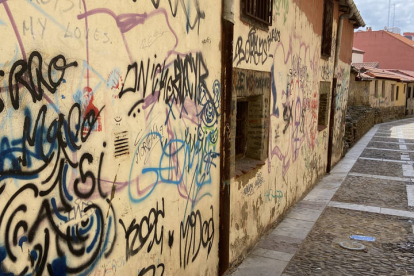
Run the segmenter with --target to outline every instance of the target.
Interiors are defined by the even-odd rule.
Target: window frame
[[[248,114],[248,106],[249,102],[248,99],[242,98],[244,99],[238,99],[237,101],[236,118],[236,125],[235,146],[235,150],[236,158],[241,158],[245,156],[246,152],[247,136],[247,132]],[[241,142],[237,142],[241,140]]]
[[[321,81],[320,84],[319,90],[318,111],[318,130],[322,130],[326,128],[328,126],[329,120],[329,114],[330,102],[329,100],[330,98],[331,82],[325,81]],[[325,104],[325,109],[323,110],[320,108],[322,107],[321,102],[322,99],[327,102]],[[326,88],[321,86],[326,85]],[[323,89],[327,91],[322,91]],[[321,97],[323,94],[323,98]],[[323,92],[325,93],[320,93]]]
[[[377,98],[379,97],[379,92],[378,94],[379,90],[378,92],[379,88],[379,81],[377,80],[375,80],[375,88],[374,97]]]
[[[396,95],[395,100],[398,101],[399,93],[399,87],[397,84]]]
[[[334,4],[333,0],[324,0],[324,4],[322,24],[322,31],[321,52],[321,56],[327,58],[331,58],[332,44],[333,22],[334,12]]]
[[[270,26],[272,26],[273,8],[273,0],[241,0],[240,3],[241,19],[251,24],[256,25],[261,28],[266,29]],[[266,10],[268,9],[269,14],[266,17]]]
[[[382,94],[381,92],[382,98],[385,98],[385,88],[386,90],[385,86],[386,88],[386,83],[384,79],[382,82],[382,92],[381,90]]]

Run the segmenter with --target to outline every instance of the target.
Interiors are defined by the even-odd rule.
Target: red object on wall
[[[384,69],[398,69],[414,71],[414,41],[397,34],[392,33],[385,31],[369,31],[365,32],[354,32],[354,41],[353,46],[362,50],[365,51],[364,58],[364,62],[379,62],[379,68]]]

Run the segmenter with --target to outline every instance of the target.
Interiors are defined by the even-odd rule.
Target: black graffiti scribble
[[[103,151],[96,157],[85,148],[79,153],[91,135],[93,127],[97,122],[104,107],[82,112],[80,104],[74,103],[67,114],[50,112],[48,105],[41,105],[32,115],[32,108],[25,108],[21,136],[10,141],[7,136],[3,137],[0,152],[0,194],[9,188],[2,180],[15,179],[19,180],[19,190],[10,194],[0,215],[0,233],[5,233],[0,246],[0,253],[1,272],[8,274],[7,269],[14,269],[10,273],[14,275],[22,275],[35,272],[38,276],[46,271],[53,276],[63,271],[69,274],[79,274],[92,267],[103,257],[108,257],[112,252],[117,236],[115,225],[116,215],[112,205],[108,208],[107,193],[101,188],[101,174],[104,156]],[[76,62],[67,64],[64,55],[58,55],[49,62],[48,70],[44,72],[42,57],[38,52],[33,52],[27,61],[19,60],[12,65],[9,77],[9,90],[11,102],[15,110],[20,108],[20,95],[22,87],[28,91],[34,103],[42,101],[46,90],[53,94],[64,81],[65,71],[72,66],[77,66]],[[82,207],[82,215],[75,221],[68,215],[74,208],[77,199],[89,199],[93,194],[95,198],[94,203],[90,202]],[[21,253],[23,243],[29,250],[29,256]],[[106,146],[106,142],[102,142],[103,150]]]
[[[8,79],[8,90],[13,108],[16,110],[20,108],[20,87],[23,86],[27,89],[32,97],[33,102],[35,103],[42,100],[44,92],[44,88],[48,91],[53,94],[57,91],[57,87],[61,84],[64,79],[65,72],[68,68],[77,66],[78,65],[76,61],[68,64],[65,57],[63,55],[59,55],[53,58],[50,62],[46,72],[43,69],[43,60],[42,56],[39,52],[35,51],[29,56],[28,61],[24,60],[19,60],[14,63],[11,68]],[[4,111],[4,104],[0,103],[0,112]],[[52,78],[52,74],[58,76],[57,81]],[[4,76],[4,72],[1,71],[0,76]],[[42,76],[47,75],[47,80]]]
[[[195,6],[196,14],[193,22],[190,22],[190,13],[191,15],[195,14],[191,11],[191,7],[188,1],[188,7],[184,0],[175,0],[173,4],[171,0],[167,0],[169,1],[170,10],[173,17],[176,17],[179,3],[182,8],[184,13],[185,13],[187,26],[187,34],[188,32],[188,28],[192,29],[193,31],[197,24],[198,30],[198,34],[199,32],[199,28],[202,18],[204,21],[205,17],[205,12],[201,11],[200,7],[199,0],[197,0],[193,1],[193,5]],[[152,4],[153,4],[154,8],[158,9],[159,8],[160,0],[151,0]],[[134,3],[138,0],[133,0]]]
[[[142,276],[147,275],[148,272],[152,271],[152,276],[155,276],[158,269],[159,272],[161,269],[161,273],[156,275],[164,276],[165,266],[163,263],[161,263],[157,265],[158,266],[153,265],[146,267],[139,271],[139,272],[138,276]]]
[[[161,101],[169,106],[169,111],[167,117],[171,116],[175,118],[172,107],[177,104],[181,109],[181,114],[187,112],[184,107],[184,103],[188,98],[197,105],[201,106],[200,114],[205,125],[210,127],[218,123],[220,99],[220,83],[215,81],[211,90],[207,87],[206,81],[209,75],[209,71],[203,57],[202,52],[195,53],[197,54],[190,53],[182,57],[178,55],[172,63],[171,68],[165,65],[166,60],[162,63],[152,63],[148,58],[147,62],[141,61],[139,64],[136,62],[128,66],[127,70],[121,90],[118,95],[121,100],[127,93],[133,93],[140,92],[140,98],[132,106],[128,112],[128,116],[135,115],[140,112],[140,105],[144,104],[146,96],[150,95],[148,89],[154,99],[150,101]],[[134,83],[130,87],[126,83]]]
[[[289,102],[284,103],[283,106],[284,110],[283,111],[283,119],[285,122],[285,126],[283,130],[283,135],[286,132],[291,122],[292,123],[293,121],[293,100],[291,104],[289,104]]]
[[[162,200],[162,209],[159,210],[157,201],[156,208],[152,208],[147,216],[142,217],[140,223],[136,224],[136,219],[133,219],[127,229],[124,222],[121,218],[119,222],[122,226],[125,232],[126,246],[126,260],[135,255],[146,245],[147,241],[149,241],[147,249],[148,254],[152,249],[155,244],[160,245],[162,255],[164,226],[161,226],[160,232],[158,232],[160,217],[163,218],[165,217],[164,208],[164,197]],[[151,234],[153,239],[150,241]]]
[[[169,231],[169,234],[168,237],[169,235],[168,244],[171,249],[174,241],[174,231],[170,232],[172,231]]]
[[[251,28],[249,32],[247,40],[244,41],[242,37],[238,37],[235,48],[235,55],[233,59],[233,63],[237,61],[236,65],[239,65],[243,60],[247,63],[253,63],[257,66],[259,63],[263,64],[267,61],[268,57],[273,57],[268,52],[272,43],[276,42],[280,42],[280,31],[276,29],[272,29],[268,34],[267,38],[260,38],[257,33],[257,28]]]
[[[203,221],[199,210],[188,215],[185,221],[185,223],[181,222],[180,227],[180,266],[185,268],[188,264],[191,256],[191,262],[194,262],[198,255],[201,247],[207,248],[207,258],[212,248],[214,239],[214,219],[213,206],[210,206],[211,212],[212,212],[211,217],[208,221]]]

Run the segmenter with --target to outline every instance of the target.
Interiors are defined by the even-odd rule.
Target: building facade
[[[353,47],[352,52],[352,63],[363,63],[364,61],[364,54],[365,52],[359,49]]]
[[[391,69],[414,70],[414,42],[410,39],[400,35],[386,31],[359,31],[354,33],[354,42],[353,46],[364,51],[365,51],[364,58],[364,62],[379,62],[379,68],[384,69]]]
[[[0,89],[0,275],[216,275],[221,274],[243,257],[259,238],[341,158],[343,151],[344,121],[348,97],[353,30],[364,23],[352,0],[341,1],[319,0],[314,1],[284,0],[137,1],[133,0],[21,1],[0,1],[0,29],[4,38],[1,44],[0,75],[3,85]]]
[[[350,83],[349,105],[355,106],[362,105],[371,107],[377,109],[378,122],[380,122],[392,119],[402,118],[406,114],[407,102],[409,87],[414,83],[414,78],[394,72],[394,70],[385,70],[374,68],[364,68],[358,69],[353,66]]]
[[[349,19],[339,19],[350,9],[344,2],[312,1],[275,1],[271,26],[262,28],[244,13],[249,1],[235,1],[234,12],[234,41],[232,66],[233,74],[233,88],[231,109],[232,119],[229,123],[232,137],[229,169],[235,177],[230,177],[229,262],[233,263],[243,258],[250,248],[254,246],[260,236],[266,232],[289,207],[300,199],[315,183],[326,172],[327,168],[339,161],[343,152],[344,122],[349,88],[350,66],[352,58],[352,45],[354,26]],[[243,133],[256,137],[242,142],[242,149],[238,148],[238,141],[243,140]]]
[[[0,275],[164,275],[218,275],[219,213],[219,185],[221,65],[221,1],[170,1],[134,1],[84,0],[79,1],[3,1],[0,5],[0,29],[5,39],[1,42],[0,78],[5,85],[1,88],[0,112],[1,134],[0,165]]]

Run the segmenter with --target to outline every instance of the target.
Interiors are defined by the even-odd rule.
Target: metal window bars
[[[273,4],[273,0],[244,0],[244,8],[243,10],[245,15],[259,21],[260,22],[270,26],[272,24]]]

